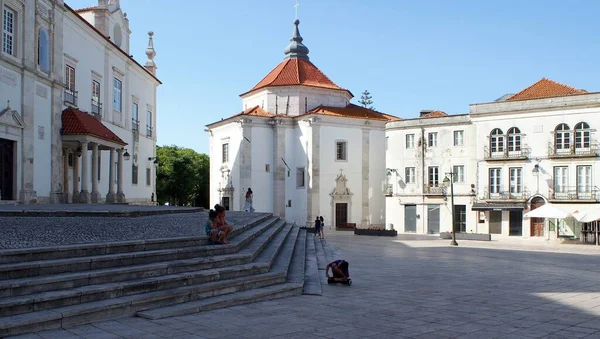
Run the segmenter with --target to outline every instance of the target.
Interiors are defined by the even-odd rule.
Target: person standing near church
[[[252,188],[248,188],[245,199],[246,199],[245,205],[244,207],[244,211],[249,212],[254,212],[255,210],[252,205],[253,203],[253,193],[251,189]]]
[[[321,239],[324,239],[324,220],[323,216],[321,216],[319,217],[320,221],[320,232],[321,230],[320,235]]]

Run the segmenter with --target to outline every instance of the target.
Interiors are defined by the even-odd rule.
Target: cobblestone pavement
[[[0,249],[36,247],[82,243],[104,242],[149,239],[176,237],[199,236],[204,234],[203,229],[209,212],[205,212],[172,214],[135,217],[0,217]],[[241,212],[229,212],[226,217],[231,224],[237,225],[244,221],[258,217],[260,215]]]
[[[324,296],[301,296],[239,306],[197,314],[153,321],[132,317],[79,326],[65,330],[45,331],[19,338],[286,338],[555,338],[600,338],[600,250],[587,246],[571,247],[572,253],[555,253],[555,245],[509,241],[487,242],[459,241],[459,247],[449,247],[449,241],[426,236],[401,236],[394,238],[355,236],[347,232],[329,232],[325,237],[343,253],[343,258],[349,261],[353,286],[323,284]]]

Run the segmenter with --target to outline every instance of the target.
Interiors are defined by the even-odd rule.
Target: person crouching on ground
[[[217,225],[217,220],[218,213],[214,210],[211,209],[209,212],[209,216],[204,229],[207,236],[214,242],[222,242],[223,232],[219,232]]]
[[[336,282],[346,282],[349,278],[349,273],[348,269],[349,265],[347,261],[343,260],[337,260],[330,263],[326,265],[326,275],[327,279],[331,279]],[[329,275],[329,269],[331,268],[333,276],[331,278]]]
[[[229,242],[228,239],[229,234],[233,231],[233,227],[230,225],[228,225],[225,219],[225,208],[218,204],[214,206],[217,213],[217,217],[216,220],[217,226],[220,232],[223,232],[223,243],[227,244]]]

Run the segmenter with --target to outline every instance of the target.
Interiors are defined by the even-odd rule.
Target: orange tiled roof
[[[446,117],[449,115],[443,111],[435,110],[428,113],[422,115],[420,118],[429,118],[442,117]]]
[[[564,85],[546,78],[543,78],[529,87],[514,95],[506,99],[507,101],[524,100],[543,98],[564,96],[587,93],[587,91],[574,88],[570,86]]]
[[[386,121],[397,121],[402,119],[397,117],[379,112],[356,105],[350,104],[345,107],[340,107],[320,106],[306,113],[307,114],[319,114],[342,117],[364,119]]]
[[[272,117],[276,115],[263,110],[260,106],[256,106],[251,108],[243,111],[242,113],[238,114],[239,115],[257,116],[262,117]]]
[[[122,145],[126,145],[128,144],[118,137],[118,136],[105,126],[101,122],[91,115],[74,108],[68,108],[62,111],[62,128],[61,135],[89,135],[93,136]]]
[[[347,91],[351,96],[352,94],[348,90],[338,86],[333,82],[313,64],[309,60],[294,58],[290,58],[282,62],[276,67],[264,78],[248,92],[241,94],[243,95],[258,89],[270,86],[281,86],[300,85]]]

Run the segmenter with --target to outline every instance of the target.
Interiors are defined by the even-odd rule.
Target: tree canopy
[[[168,202],[170,205],[187,206],[199,206],[209,208],[209,171],[210,161],[208,155],[204,154],[200,154],[191,149],[170,145],[172,146],[157,146],[157,159],[159,164],[157,174],[157,195],[159,204],[163,205]]]
[[[364,107],[372,110],[374,109],[372,105],[373,104],[372,97],[370,94],[371,93],[367,90],[365,90],[362,94],[360,99],[359,101],[360,105]]]

